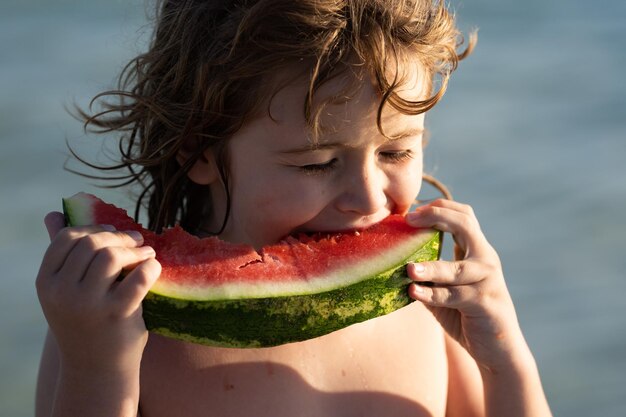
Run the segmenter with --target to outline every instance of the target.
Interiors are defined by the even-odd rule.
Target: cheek
[[[253,210],[267,218],[288,220],[295,221],[313,216],[324,204],[329,190],[316,184],[312,184],[283,176],[276,176],[272,178],[267,178],[264,183],[256,182],[248,188],[248,193],[239,194],[240,202],[244,204],[249,210]]]

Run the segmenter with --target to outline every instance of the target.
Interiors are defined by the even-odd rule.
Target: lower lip
[[[377,222],[364,226],[362,226],[349,228],[337,229],[312,231],[308,230],[299,230],[295,231],[292,235],[304,234],[308,236],[323,235],[351,234],[358,234],[362,231],[376,224]]]

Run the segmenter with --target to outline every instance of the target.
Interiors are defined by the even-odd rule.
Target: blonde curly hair
[[[319,115],[323,106],[313,106],[313,98],[320,86],[350,68],[362,67],[380,91],[377,125],[382,133],[381,116],[383,106],[388,105],[405,114],[416,115],[431,109],[443,96],[450,76],[459,62],[472,51],[477,37],[473,33],[462,52],[458,52],[464,42],[452,15],[442,1],[416,0],[165,0],[157,3],[154,30],[148,50],[130,61],[119,76],[117,89],[103,92],[94,97],[88,111],[77,110],[87,130],[102,133],[118,132],[120,160],[109,166],[91,164],[74,153],[77,158],[91,167],[107,171],[123,169],[126,173],[114,176],[101,175],[96,178],[116,181],[112,188],[133,184],[140,186],[135,213],[137,219],[142,205],[147,208],[149,228],[157,231],[177,223],[193,231],[211,211],[213,204],[205,187],[189,180],[186,173],[207,149],[211,149],[216,158],[224,186],[228,194],[228,156],[226,143],[248,120],[264,108],[277,90],[270,91],[268,80],[281,69],[300,62],[309,64],[309,89],[302,106],[305,117],[314,132],[319,126]],[[427,73],[429,89],[427,99],[416,101],[404,100],[397,92],[404,80],[398,68],[408,58],[418,60]],[[181,150],[190,155],[182,165],[176,160]],[[95,103],[100,105],[98,112],[91,113]],[[228,219],[228,202],[223,226]]]

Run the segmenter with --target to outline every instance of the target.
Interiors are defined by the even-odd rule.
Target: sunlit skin
[[[350,415],[389,416],[549,416],[534,363],[518,325],[496,252],[485,238],[470,206],[440,199],[412,213],[408,210],[421,189],[423,116],[407,116],[387,107],[382,121],[387,135],[400,137],[390,141],[377,129],[375,116],[380,97],[375,87],[367,81],[351,100],[325,108],[323,123],[328,128],[313,148],[301,109],[307,83],[297,81],[281,90],[271,102],[271,113],[250,120],[229,142],[232,208],[222,239],[261,247],[292,233],[366,228],[393,213],[404,214],[408,223],[416,227],[433,227],[451,234],[459,245],[458,260],[410,264],[407,270],[413,281],[408,294],[420,301],[384,317],[353,326],[313,340],[264,349],[222,349],[189,344],[148,334],[141,318],[141,301],[161,271],[152,251],[130,234],[101,227],[63,228],[61,213],[52,213],[45,219],[52,241],[42,263],[37,283],[39,297],[51,330],[44,349],[37,398],[37,416],[134,416],[139,404],[142,417],[179,416],[343,416]],[[189,172],[190,179],[207,187],[217,205],[215,215],[199,227],[217,230],[225,214],[224,191],[210,151]],[[424,97],[426,89],[422,69],[415,63],[407,69],[413,75],[401,93],[411,100]],[[319,94],[320,99],[337,88],[340,78],[327,84]],[[115,280],[122,268],[134,268],[121,283]]]
[[[348,102],[326,107],[322,122],[326,129],[313,147],[310,129],[306,125],[302,109],[306,84],[303,79],[279,91],[270,104],[271,118],[265,113],[251,121],[232,138],[229,144],[231,181],[231,216],[222,237],[226,240],[260,247],[272,243],[289,234],[301,231],[336,231],[366,228],[391,214],[406,214],[420,190],[422,178],[422,145],[424,115],[406,116],[386,106],[382,121],[385,135],[398,138],[390,140],[379,131],[375,119],[380,98],[378,93],[369,82]],[[205,163],[199,162],[190,175],[196,182],[209,184],[218,204],[212,226],[215,231],[224,216],[224,199],[223,188],[213,164],[208,163],[212,156],[208,152]],[[403,94],[418,98],[423,96],[424,85],[414,80],[411,87]],[[321,89],[319,96],[324,97],[342,81],[337,80]]]

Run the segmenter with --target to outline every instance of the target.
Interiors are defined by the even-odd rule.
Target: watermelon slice
[[[406,262],[438,259],[441,234],[432,230],[416,229],[407,225],[402,216],[394,215],[365,230],[347,233],[306,235],[290,238],[257,251],[250,246],[225,242],[215,237],[198,238],[175,226],[157,235],[134,222],[125,211],[86,193],[79,193],[62,201],[68,225],[112,224],[119,230],[135,230],[142,233],[146,245],[153,247],[162,266],[162,274],[143,301],[143,316],[148,330],[169,337],[202,344],[227,347],[266,347],[318,337],[350,325],[390,313],[410,303],[407,288],[411,280],[406,276]]]

